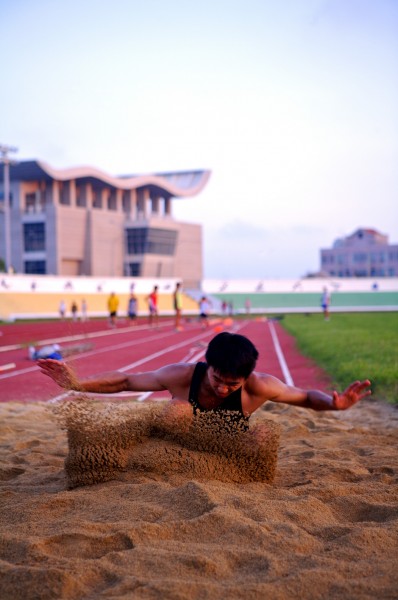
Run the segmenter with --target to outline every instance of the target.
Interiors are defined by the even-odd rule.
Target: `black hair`
[[[205,356],[208,365],[212,367],[218,373],[235,377],[242,377],[246,379],[251,374],[255,367],[259,355],[257,349],[249,339],[241,335],[223,332],[215,336],[209,343]]]

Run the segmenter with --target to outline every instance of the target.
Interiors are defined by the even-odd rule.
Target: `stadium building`
[[[321,249],[321,267],[322,273],[335,277],[398,277],[398,245],[389,245],[387,236],[373,229],[359,229],[347,237],[337,239],[331,249]]]
[[[56,169],[40,161],[24,161],[10,167],[10,209],[9,213],[10,231],[10,264],[15,272],[25,274],[48,274],[64,276],[128,277],[177,277],[183,279],[185,287],[199,288],[203,276],[202,257],[202,229],[200,225],[180,222],[172,217],[172,204],[175,199],[195,196],[203,190],[210,176],[210,171],[202,170],[133,176],[112,176],[92,167],[79,167],[67,169]],[[0,258],[6,256],[4,211],[0,211]],[[3,204],[3,173],[0,183],[0,200]]]

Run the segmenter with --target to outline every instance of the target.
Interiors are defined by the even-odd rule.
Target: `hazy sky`
[[[0,0],[1,91],[0,96],[0,142],[19,147],[18,159],[38,158],[57,168],[88,164],[114,174],[136,174],[174,170],[209,169],[213,172],[207,187],[197,198],[174,200],[174,214],[179,220],[204,224],[204,276],[210,278],[294,278],[319,269],[319,248],[331,246],[335,238],[352,233],[358,227],[373,227],[390,236],[390,243],[398,243],[398,0],[112,0]]]

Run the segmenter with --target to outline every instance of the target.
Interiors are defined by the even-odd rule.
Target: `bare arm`
[[[253,381],[249,383],[249,415],[267,400],[307,408],[320,411],[327,410],[344,410],[349,408],[371,393],[369,380],[357,381],[348,386],[344,392],[340,393],[335,391],[330,395],[318,390],[306,390],[284,384],[284,383],[276,378],[269,375],[259,375],[254,377]]]
[[[162,368],[156,371],[134,374],[125,374],[119,371],[114,371],[97,375],[84,380],[79,380],[70,366],[63,362],[51,359],[44,359],[37,361],[42,373],[48,376],[63,388],[84,392],[107,393],[116,393],[124,391],[160,391],[168,389],[172,383],[174,372],[171,366]]]
[[[327,410],[345,410],[353,406],[363,398],[371,394],[371,390],[369,389],[370,383],[369,379],[362,382],[358,381],[354,382],[341,393],[335,391],[330,395],[318,390],[302,390],[287,385],[273,401],[282,402],[320,411]]]

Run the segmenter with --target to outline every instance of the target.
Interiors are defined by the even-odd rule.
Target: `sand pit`
[[[101,404],[97,419],[92,421],[93,409],[81,415],[84,426],[62,429],[57,416],[44,404],[5,403],[0,405],[1,428],[0,483],[1,507],[0,578],[1,600],[108,598],[127,599],[268,598],[277,599],[395,599],[398,595],[398,452],[398,409],[370,399],[344,413],[318,413],[271,403],[254,417],[252,425],[265,426],[275,443],[268,446],[268,455],[247,454],[244,465],[217,448],[207,454],[194,449],[194,441],[188,436],[181,445],[180,433],[164,432],[154,437],[136,421],[139,409],[125,404],[116,420],[106,418],[107,407]],[[112,427],[119,440],[113,454],[104,450],[99,427],[93,429],[93,422],[108,432]],[[242,474],[254,464],[267,466],[259,481],[245,481]],[[82,456],[95,441],[97,455],[89,468]],[[92,486],[89,474],[102,465],[103,481]],[[273,458],[280,430],[279,456],[275,479]],[[84,473],[88,481],[78,480]]]

